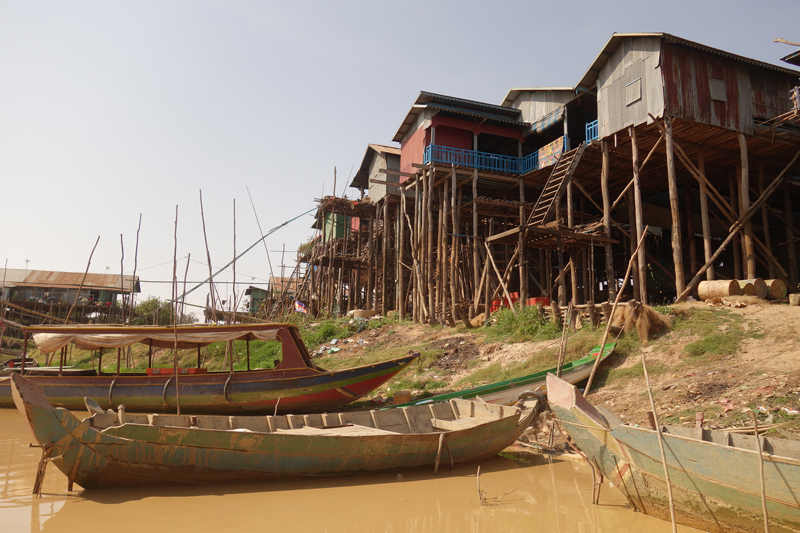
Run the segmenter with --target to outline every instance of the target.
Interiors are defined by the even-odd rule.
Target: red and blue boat
[[[323,412],[341,407],[370,393],[397,374],[418,357],[418,353],[378,363],[335,371],[327,371],[315,365],[301,338],[297,327],[290,324],[253,324],[249,325],[193,325],[173,327],[151,326],[136,327],[107,325],[71,326],[42,325],[23,328],[26,340],[32,336],[42,355],[61,351],[59,367],[37,368],[23,367],[14,370],[40,386],[52,406],[79,410],[84,408],[84,397],[94,398],[104,408],[116,409],[120,405],[133,412],[166,413],[181,411],[194,414],[269,414]],[[249,341],[280,341],[283,357],[273,369],[232,370],[209,372],[201,367],[201,348],[215,342],[248,341],[247,365],[249,369]],[[120,372],[119,364],[122,348],[141,343],[156,348],[198,351],[198,368],[150,368],[145,372]],[[109,373],[91,369],[72,369],[64,367],[66,348],[70,343],[81,349],[98,351],[102,357],[103,350],[117,350],[117,371]],[[14,407],[9,376],[0,379],[0,407]]]

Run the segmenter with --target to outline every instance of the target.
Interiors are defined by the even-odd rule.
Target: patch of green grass
[[[744,319],[740,316],[726,309],[692,309],[675,317],[674,332],[684,332],[701,337],[696,341],[684,346],[684,353],[697,362],[704,361],[714,361],[737,352],[745,338],[752,337],[759,335],[759,331],[743,331]]]
[[[562,331],[560,327],[552,321],[539,314],[537,307],[527,306],[516,310],[516,316],[511,309],[503,309],[492,315],[497,321],[488,329],[487,337],[491,340],[501,340],[511,342],[533,341],[554,339],[560,336]]]

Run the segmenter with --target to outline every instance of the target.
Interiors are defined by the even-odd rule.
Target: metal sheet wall
[[[661,118],[664,108],[664,90],[661,69],[661,39],[657,37],[636,37],[623,40],[600,71],[597,82],[598,90],[598,125],[600,138],[605,137],[625,129],[629,126],[649,122],[648,113]],[[626,102],[627,86],[639,79],[641,98],[632,102]]]

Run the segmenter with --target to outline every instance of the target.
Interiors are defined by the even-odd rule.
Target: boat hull
[[[479,397],[486,402],[505,405],[512,405],[518,401],[521,393],[528,391],[537,391],[546,393],[546,380],[548,373],[555,372],[555,368],[474,388],[448,393],[410,402],[399,404],[394,407],[401,407],[448,401],[452,399],[467,399]],[[589,355],[581,359],[565,364],[562,368],[562,379],[572,384],[580,382],[589,376],[601,347],[596,345]],[[606,345],[603,351],[601,362],[608,358],[615,347],[614,343]]]
[[[332,372],[322,372],[312,369],[284,370],[263,370],[198,374],[181,374],[178,378],[181,410],[195,414],[273,414],[277,409],[277,413],[296,413],[317,412],[339,408],[371,392],[402,370],[418,356],[414,354],[405,357],[376,364]],[[76,410],[84,409],[84,397],[94,398],[103,408],[115,408],[123,403],[130,412],[164,413],[177,411],[176,379],[172,376],[120,375],[94,376],[31,376],[25,377],[41,386],[52,406]],[[0,407],[13,407],[10,378],[0,380]]]
[[[665,433],[663,437],[677,523],[707,531],[763,531],[758,454],[755,450],[755,437],[751,450]],[[623,492],[632,506],[640,511],[667,521],[671,520],[668,494],[656,431],[610,423],[570,385],[553,377],[548,377],[548,403],[569,434],[591,462]],[[764,472],[771,531],[800,531],[800,460],[764,453]]]
[[[17,406],[53,463],[73,482],[87,489],[254,482],[274,479],[381,472],[468,462],[490,458],[515,441],[535,415],[533,411],[526,414],[515,408],[503,408],[498,418],[462,429],[440,433],[398,433],[375,429],[362,435],[336,435],[308,434],[219,430],[137,424],[124,424],[101,431],[78,419],[67,410],[51,407],[38,386],[15,375],[13,389]]]

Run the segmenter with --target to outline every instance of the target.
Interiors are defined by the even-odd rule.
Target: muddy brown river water
[[[480,482],[491,499],[519,487],[495,505],[480,506],[476,481],[477,465],[465,465],[433,475],[432,469],[342,478],[258,484],[179,488],[66,492],[67,478],[52,465],[47,468],[42,498],[33,498],[31,492],[40,450],[28,447],[32,437],[16,410],[0,409],[0,532],[90,532],[117,533],[267,531],[272,532],[471,532],[653,532],[670,531],[670,524],[632,511],[619,491],[604,483],[599,506],[591,505],[592,479],[588,466],[572,460],[514,459],[500,456],[481,464]],[[678,531],[696,531],[681,527]]]

